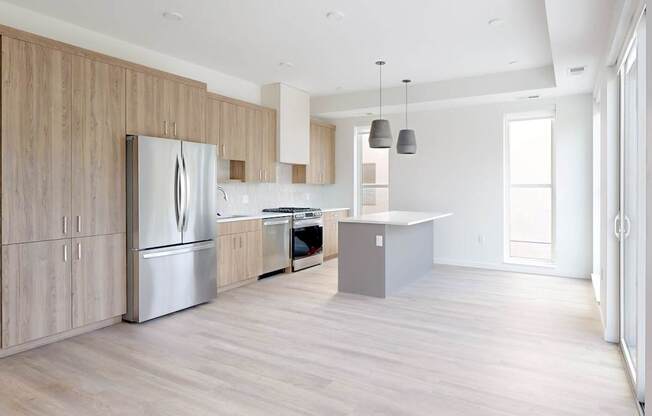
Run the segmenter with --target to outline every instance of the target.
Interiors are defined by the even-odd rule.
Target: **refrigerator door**
[[[141,322],[209,301],[217,297],[217,286],[216,273],[217,263],[215,242],[209,241],[200,243],[140,251],[134,250],[129,251],[128,265],[129,269],[127,313],[124,318],[129,321],[136,322]]]
[[[217,196],[216,183],[216,163],[216,146],[212,145],[183,141],[182,146],[183,198],[182,226],[183,234],[182,239],[184,243],[189,243],[214,239],[216,235],[216,218],[217,213],[216,200]]]
[[[182,162],[181,141],[141,136],[131,136],[128,142],[127,154],[129,159],[128,166],[128,230],[130,243],[129,248],[144,249],[174,245],[182,243],[182,232],[181,215],[183,211],[182,197],[184,191],[181,176]]]

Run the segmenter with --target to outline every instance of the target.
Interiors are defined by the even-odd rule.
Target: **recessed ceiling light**
[[[166,11],[163,13],[163,17],[168,20],[175,21],[179,21],[183,20],[183,16],[181,13],[177,12],[170,12]]]
[[[493,18],[488,21],[488,23],[489,25],[495,27],[500,26],[504,24],[504,20],[500,18]]]
[[[284,61],[279,63],[279,67],[286,69],[292,68],[295,66],[294,63],[288,61]]]
[[[330,11],[326,14],[326,18],[331,21],[335,22],[339,22],[343,20],[344,16],[342,12],[334,10],[335,11]]]

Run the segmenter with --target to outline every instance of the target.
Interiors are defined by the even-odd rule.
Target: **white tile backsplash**
[[[217,204],[218,210],[222,215],[239,214],[254,214],[265,208],[271,208],[283,206],[300,206],[322,208],[334,207],[338,206],[337,201],[332,200],[332,185],[316,185],[292,184],[292,166],[287,164],[277,164],[277,183],[246,183],[229,180],[229,161],[218,160],[218,182],[228,193],[229,201],[224,201],[221,193],[216,190],[218,197]]]

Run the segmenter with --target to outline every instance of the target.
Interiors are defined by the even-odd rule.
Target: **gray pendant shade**
[[[415,131],[408,128],[407,105],[408,105],[407,92],[407,84],[412,81],[406,79],[402,81],[404,82],[406,87],[405,92],[406,99],[405,120],[405,129],[400,130],[397,142],[397,153],[402,154],[415,154],[417,149],[416,142],[416,138]]]
[[[372,148],[391,148],[393,139],[392,137],[391,128],[388,120],[382,119],[377,119],[372,122],[369,138],[369,146]]]
[[[397,152],[400,154],[415,154],[417,149],[415,131],[411,129],[402,129],[399,133],[397,144]]]
[[[393,140],[390,125],[388,120],[382,119],[382,66],[386,63],[383,61],[377,61],[376,63],[379,67],[380,79],[380,115],[379,119],[373,120],[372,123],[368,141],[370,148],[391,148]]]

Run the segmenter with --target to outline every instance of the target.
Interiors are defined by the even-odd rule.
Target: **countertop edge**
[[[353,217],[345,218],[338,221],[341,223],[350,223],[365,224],[382,225],[405,226],[410,226],[432,221],[452,216],[454,213],[441,213],[443,214],[433,215],[433,216],[411,221],[395,221],[387,220],[383,221],[379,220],[359,219]]]

